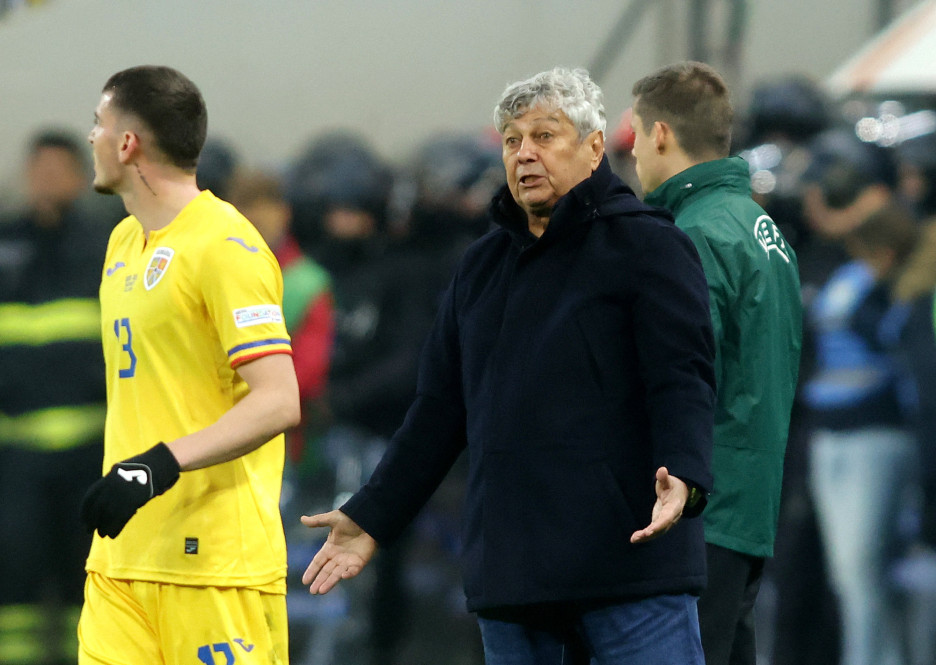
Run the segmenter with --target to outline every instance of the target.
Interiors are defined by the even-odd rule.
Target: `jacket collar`
[[[592,174],[559,199],[553,209],[545,232],[539,239],[529,231],[526,213],[515,201],[508,187],[504,185],[494,197],[489,212],[494,222],[509,232],[514,242],[522,247],[527,247],[538,240],[542,243],[550,243],[567,236],[578,228],[582,228],[585,222],[597,215],[597,207],[612,195],[623,192],[632,192],[612,171],[607,156],[604,156],[598,167]]]
[[[740,157],[730,157],[697,164],[673,176],[645,197],[645,202],[651,205],[666,207],[676,214],[701,193],[716,188],[722,191],[733,191],[749,196],[751,192],[749,168],[747,162]]]

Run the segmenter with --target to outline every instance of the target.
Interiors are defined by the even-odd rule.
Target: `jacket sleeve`
[[[341,510],[382,545],[392,542],[414,518],[439,485],[466,445],[466,417],[461,385],[461,369],[455,299],[456,285],[454,280],[447,292],[421,355],[416,397],[409,409],[402,425],[392,438],[387,450],[368,482],[342,506]]]
[[[657,467],[666,466],[671,474],[694,483],[710,492],[712,488],[711,461],[713,442],[715,387],[714,363],[715,347],[708,301],[708,286],[698,253],[687,235],[674,226],[651,226],[643,240],[644,250],[635,259],[634,333],[641,373],[646,390],[646,405],[650,421],[654,462]]]

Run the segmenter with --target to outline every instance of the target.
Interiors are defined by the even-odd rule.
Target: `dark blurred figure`
[[[899,173],[898,191],[901,198],[911,209],[918,218],[924,219],[936,216],[936,131],[932,131],[902,142],[896,146],[895,150]]]
[[[328,425],[329,415],[326,392],[334,337],[334,301],[331,278],[327,271],[303,252],[291,232],[293,214],[280,177],[271,172],[238,168],[227,183],[228,200],[255,225],[279,261],[283,277],[283,314],[290,337],[302,411],[301,424],[286,433],[286,463],[281,504],[290,566],[305,545],[305,533],[298,534],[300,515],[311,505],[331,505],[333,484],[322,453],[321,439]],[[314,630],[317,622],[321,622],[321,605],[310,606],[308,591],[299,583],[301,574],[290,567],[287,583],[287,605],[289,617],[291,662],[309,665],[330,661],[332,656],[327,637]]]
[[[777,222],[787,239],[797,252],[807,248],[814,239],[803,217],[802,202],[802,177],[810,161],[809,144],[817,134],[830,127],[833,121],[830,105],[818,84],[806,76],[795,75],[762,83],[754,89],[749,107],[738,132],[738,144],[743,147],[742,156],[750,163],[753,196]]]
[[[395,201],[402,208],[392,252],[393,271],[407,287],[408,296],[417,307],[410,320],[410,332],[413,342],[412,369],[416,369],[418,362],[417,352],[428,335],[458,262],[468,245],[489,231],[487,211],[491,199],[505,180],[499,136],[492,140],[484,136],[460,135],[431,139],[418,146],[404,171],[398,176]],[[457,563],[461,554],[460,532],[464,491],[467,479],[467,457],[462,455],[435,493],[414,525],[407,560],[411,580],[415,579],[419,603],[414,603],[414,618],[426,661],[441,662],[456,648],[464,662],[483,662],[480,636],[476,619],[464,609],[464,593]],[[447,635],[445,640],[437,639],[440,634]]]
[[[936,450],[936,341],[933,318],[936,283],[936,225],[931,221],[923,225],[902,206],[889,206],[876,214],[850,234],[846,241],[852,248],[852,253],[863,257],[866,262],[881,264],[875,269],[881,274],[875,295],[888,309],[877,332],[881,345],[896,359],[899,382],[898,397],[904,420],[913,433],[919,451],[915,458],[916,468],[911,478],[920,488],[916,513],[909,528],[902,524],[912,545],[936,552]]]
[[[397,351],[409,337],[405,318],[409,304],[404,285],[395,280],[387,249],[387,208],[393,180],[392,170],[365,144],[353,135],[340,133],[326,135],[312,144],[291,170],[287,194],[294,210],[293,233],[301,249],[331,274],[335,303],[335,339],[329,376],[328,396],[334,422],[364,429],[384,438],[391,434],[397,415],[406,408],[409,393],[415,390],[415,371],[408,356],[402,362]]]
[[[873,214],[897,199],[898,174],[896,161],[892,150],[862,141],[850,129],[829,129],[816,136],[809,146],[810,162],[803,177],[803,201],[805,218],[812,232],[832,241],[839,241],[856,228]]]
[[[755,89],[736,136],[751,173],[752,195],[776,223],[797,254],[804,305],[808,304],[833,269],[844,260],[844,252],[839,243],[812,232],[805,218],[803,208],[803,176],[811,161],[810,144],[816,135],[830,126],[832,119],[831,108],[818,85],[806,77],[795,75],[761,83]],[[761,615],[775,617],[765,633],[772,633],[771,662],[775,665],[818,665],[838,662],[838,621],[835,601],[829,586],[807,480],[807,444],[809,431],[800,390],[793,403],[784,469],[780,512],[774,557],[765,566],[765,585],[774,589],[775,606]],[[804,324],[799,380],[811,373],[815,350],[809,326]],[[762,602],[769,602],[771,594],[762,594]]]
[[[331,425],[323,440],[324,453],[335,470],[335,489],[341,502],[364,482],[415,396],[418,358],[456,264],[465,248],[487,230],[484,213],[494,192],[503,180],[499,141],[493,148],[481,138],[467,136],[432,140],[418,147],[403,174],[394,173],[365,142],[347,132],[336,132],[315,140],[290,170],[288,196],[294,211],[293,232],[301,247],[330,273],[335,300],[335,337],[328,382]],[[461,493],[447,485],[424,514],[429,516],[376,558],[368,621],[371,663],[386,665],[427,657],[425,650],[451,647],[451,641],[437,639],[439,630],[452,635],[447,610],[463,606],[457,599],[436,598],[447,605],[442,613],[435,606],[432,618],[417,613],[413,584],[421,589],[421,604],[435,591],[443,594],[460,587],[455,568],[458,527],[447,522],[455,519],[455,502],[445,500]],[[426,581],[439,578],[439,558],[450,557],[454,586]],[[418,562],[433,570],[416,582],[406,575]],[[426,621],[433,627],[415,636],[414,624]],[[475,621],[467,622],[481,652]]]
[[[778,141],[800,144],[806,143],[819,132],[827,128],[830,116],[830,104],[816,81],[804,75],[795,74],[775,80],[763,81],[754,88],[745,122],[743,141],[746,145],[756,145],[772,141]]]
[[[930,665],[936,661],[936,636],[932,629],[936,622],[936,448],[936,336],[934,332],[934,293],[936,289],[936,147],[936,135],[931,133],[900,143],[896,150],[901,172],[900,195],[920,218],[920,238],[913,252],[899,268],[889,286],[893,305],[882,338],[896,357],[906,383],[902,392],[909,422],[917,442],[917,478],[919,485],[916,511],[909,529],[909,546],[905,555],[895,566],[894,580],[905,604],[904,622],[909,665]]]
[[[416,333],[423,325],[419,299],[412,297],[412,282],[389,251],[388,208],[395,175],[370,146],[353,133],[340,131],[318,137],[300,156],[287,175],[287,197],[293,209],[293,233],[302,250],[330,273],[334,300],[335,327],[327,394],[331,420],[322,440],[322,451],[334,474],[335,501],[358,487],[370,473],[415,393],[417,358],[422,341]],[[411,624],[412,599],[404,577],[404,562],[410,539],[405,537],[375,560],[375,578],[366,619],[370,662],[386,665],[397,663]]]
[[[119,209],[93,208],[82,198],[91,191],[88,151],[83,142],[66,131],[52,129],[36,134],[29,143],[25,164],[26,207],[0,223],[0,532],[4,538],[0,560],[0,664],[74,663],[77,657],[76,624],[83,597],[84,565],[91,539],[77,520],[77,508],[87,486],[100,475],[105,406],[105,390],[100,317],[97,295],[108,234],[121,215]]]
[[[861,141],[849,130],[829,130],[817,136],[811,144],[812,161],[804,177],[804,210],[811,230],[823,239],[840,244],[847,258],[830,275],[809,303],[807,322],[815,347],[813,368],[803,377],[801,396],[806,409],[809,483],[830,578],[837,597],[840,617],[842,660],[846,665],[883,665],[900,662],[900,643],[888,571],[900,542],[896,523],[906,478],[912,467],[913,441],[900,408],[898,372],[893,357],[881,344],[877,331],[884,321],[889,304],[884,286],[892,269],[906,257],[914,240],[915,225],[907,225],[893,210],[899,210],[896,194],[896,170],[891,151]]]
[[[499,143],[488,143],[483,138],[466,135],[429,140],[417,148],[409,166],[398,179],[396,205],[402,208],[394,245],[392,249],[400,273],[409,275],[408,280],[416,290],[411,294],[423,301],[425,321],[412,335],[421,340],[428,332],[437,311],[443,293],[451,280],[456,264],[469,244],[483,235],[488,229],[486,210],[492,196],[504,180]]]
[[[413,156],[405,179],[409,193],[406,203],[405,234],[414,246],[442,250],[453,248],[457,254],[488,230],[485,212],[491,198],[504,179],[500,162],[500,147],[498,142],[490,142],[481,137],[465,135],[431,139],[420,145]]]
[[[933,328],[933,292],[936,287],[936,231],[931,225],[921,230],[918,220],[903,206],[890,205],[875,213],[845,237],[849,251],[869,268],[876,281],[861,307],[860,330],[876,341],[894,363],[896,394],[903,427],[911,434],[914,449],[905,457],[903,473],[891,471],[888,463],[875,467],[872,481],[864,484],[874,505],[873,511],[861,511],[868,528],[861,528],[869,565],[882,569],[863,575],[885,588],[881,594],[889,604],[890,616],[872,623],[875,634],[891,634],[896,646],[890,659],[883,653],[869,653],[862,662],[893,662],[926,665],[936,662],[936,641],[931,630],[936,618],[936,532],[934,497],[936,470],[933,447],[936,440],[936,339]],[[888,535],[882,538],[874,538],[876,511],[886,512]],[[889,495],[875,500],[875,490],[890,474]],[[874,603],[863,603],[862,613],[874,608]],[[848,510],[847,491],[841,509]],[[847,522],[844,513],[837,518]]]
[[[227,140],[216,137],[208,137],[198,160],[196,176],[196,182],[199,189],[211,191],[216,196],[224,200],[229,200],[231,189],[232,180],[236,175],[240,161],[239,157],[233,146]]]

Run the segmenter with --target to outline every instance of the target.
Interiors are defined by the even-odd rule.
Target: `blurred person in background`
[[[833,271],[809,304],[807,323],[815,341],[815,361],[801,388],[810,430],[808,447],[810,489],[815,503],[822,544],[841,616],[843,665],[890,665],[903,662],[894,595],[887,572],[901,542],[896,522],[915,451],[912,436],[901,409],[896,361],[881,343],[877,332],[890,305],[881,286],[890,267],[904,259],[914,242],[908,226],[887,211],[898,204],[895,194],[896,176],[892,153],[871,144],[861,142],[851,130],[826,130],[811,143],[812,161],[805,175],[804,210],[813,231],[841,244],[849,259]],[[860,241],[860,228],[869,221],[884,228],[875,244]]]
[[[736,144],[750,168],[752,195],[774,221],[796,253],[802,298],[808,304],[835,267],[845,261],[845,252],[838,241],[812,231],[803,214],[803,176],[810,162],[809,146],[814,137],[834,123],[833,107],[816,81],[796,74],[763,81],[755,86],[749,103],[739,118]],[[823,665],[838,661],[838,619],[836,602],[829,584],[808,483],[808,427],[799,389],[791,411],[774,556],[765,562],[764,589],[759,597],[758,626],[768,639],[760,642],[773,665]],[[814,349],[809,326],[804,326],[799,374],[800,380],[812,372]]]
[[[227,188],[230,202],[256,226],[279,262],[283,275],[283,315],[290,337],[303,414],[301,424],[286,434],[288,459],[294,467],[307,466],[314,470],[318,464],[312,441],[321,434],[327,408],[325,404],[327,383],[334,331],[334,301],[331,289],[331,278],[325,269],[302,252],[291,232],[292,210],[285,196],[281,179],[274,174],[258,170],[244,170],[233,176]]]
[[[418,146],[407,168],[397,175],[395,203],[402,208],[390,252],[396,271],[407,282],[410,297],[419,299],[424,318],[413,332],[414,338],[421,341],[429,332],[445,290],[462,255],[469,245],[489,230],[486,210],[492,196],[503,183],[503,167],[500,160],[500,144],[491,145],[482,137],[465,135],[455,137],[433,138]],[[415,388],[415,365],[418,358],[414,355],[412,380]]]
[[[489,230],[486,209],[492,195],[503,182],[503,168],[500,162],[500,145],[485,136],[464,135],[429,139],[417,147],[406,168],[399,174],[398,199],[397,205],[402,207],[402,247],[439,257],[447,284],[455,264],[469,244]]]
[[[852,130],[847,128],[831,128],[817,134],[809,144],[809,163],[803,174],[803,208],[805,219],[811,231],[830,241],[837,243],[874,213],[893,202],[897,202],[898,173],[893,151],[860,140]]]
[[[282,178],[273,171],[239,168],[224,185],[230,201],[258,230],[276,257],[283,273],[283,318],[290,337],[299,392],[301,415],[300,424],[286,432],[286,461],[281,505],[290,567],[302,550],[304,533],[298,534],[300,514],[325,497],[330,502],[332,488],[321,447],[321,440],[328,423],[327,384],[334,332],[334,306],[330,274],[303,252],[291,232],[292,208],[286,198]],[[320,650],[326,653],[328,641],[310,625],[308,613],[303,611],[308,595],[293,574],[287,576],[287,601],[290,630],[290,660],[295,663],[322,662],[307,655]]]
[[[936,378],[936,371],[928,372],[926,358],[919,359],[927,352],[928,334],[920,328],[929,310],[935,323],[936,315],[928,305],[936,285],[936,161],[936,133],[932,133],[903,143],[897,149],[898,160],[902,167],[901,190],[904,200],[910,203],[921,223],[921,237],[917,249],[902,268],[902,272],[893,284],[893,297],[896,302],[910,308],[905,336],[919,340],[913,345],[917,350],[904,354],[905,366],[912,370],[917,382],[917,435],[921,445],[936,444],[936,387],[931,384]],[[920,529],[921,544],[936,552],[936,455],[921,449],[922,493],[922,509]]]
[[[83,565],[91,540],[74,516],[85,488],[98,476],[102,457],[105,405],[104,363],[101,355],[100,311],[97,296],[107,236],[119,217],[84,200],[91,191],[91,173],[86,145],[68,131],[52,128],[40,131],[30,139],[24,167],[26,207],[0,222],[0,532],[5,540],[0,552],[0,662],[5,665],[43,663],[74,663],[77,657],[76,629],[85,577]]]
[[[902,200],[911,210],[918,219],[925,220],[936,217],[936,130],[899,142],[894,149],[898,170],[898,193]]]
[[[751,169],[752,196],[776,221],[788,242],[799,252],[807,249],[813,236],[803,217],[801,194],[802,176],[809,163],[809,144],[817,134],[828,128],[833,120],[832,106],[817,82],[803,75],[791,75],[759,83],[753,90],[749,105],[739,121],[736,141]],[[801,276],[804,268],[810,267],[800,265]]]
[[[216,196],[224,200],[229,200],[232,181],[237,174],[240,167],[240,158],[234,146],[226,139],[209,135],[206,140],[196,168],[196,183],[200,190],[209,190]]]
[[[390,251],[397,279],[406,284],[407,297],[418,306],[408,324],[413,340],[411,366],[414,371],[409,397],[415,397],[418,351],[430,330],[458,262],[468,246],[490,230],[486,207],[504,181],[500,142],[487,135],[462,134],[430,138],[418,146],[396,179],[394,203],[403,209],[397,211],[397,229]],[[414,619],[420,621],[412,630],[426,649],[430,649],[431,633],[447,634],[448,639],[426,653],[436,652],[433,661],[445,658],[455,644],[464,662],[481,662],[483,657],[477,623],[464,608],[464,595],[458,573],[457,561],[461,553],[460,527],[462,516],[462,499],[467,478],[467,458],[463,455],[432,497],[406,537],[410,577],[418,588],[418,596],[414,595]]]
[[[329,273],[334,301],[334,333],[327,388],[328,419],[320,450],[334,473],[334,500],[341,500],[358,487],[372,469],[415,393],[417,360],[424,334],[423,307],[411,277],[412,272],[394,257],[388,232],[389,207],[395,174],[373,148],[353,132],[341,130],[315,137],[287,171],[287,196],[294,212],[293,233],[302,250]],[[368,656],[374,664],[389,665],[397,662],[407,641],[412,617],[412,597],[405,578],[405,562],[411,541],[409,535],[375,560],[373,587],[365,600]]]
[[[634,165],[647,203],[672,210],[677,226],[689,235],[700,254],[708,283],[709,301],[717,351],[715,364],[717,393],[712,470],[714,482],[704,515],[708,584],[699,601],[699,618],[706,665],[755,665],[757,658],[754,611],[766,559],[773,554],[790,414],[797,382],[802,324],[801,300],[796,255],[770,217],[750,197],[749,165],[740,157],[730,157],[733,112],[728,86],[718,72],[701,62],[682,62],[659,69],[633,84]]]
[[[907,206],[920,226],[920,239],[911,255],[891,282],[892,299],[907,317],[898,340],[906,338],[917,341],[910,345],[916,351],[904,351],[902,365],[915,375],[917,405],[915,419],[918,440],[924,445],[928,442],[936,442],[936,395],[932,381],[936,380],[936,371],[929,373],[924,355],[929,345],[930,326],[922,322],[932,314],[930,300],[936,285],[936,133],[931,132],[902,142],[894,149],[899,172],[897,191],[900,201]],[[920,457],[923,475],[923,510],[920,539],[930,547],[936,547],[936,456],[923,452]]]
[[[932,293],[936,284],[936,236],[921,234],[918,221],[904,206],[890,205],[875,213],[845,237],[849,252],[871,270],[876,282],[862,304],[856,327],[880,347],[893,363],[897,398],[904,426],[913,439],[914,449],[894,472],[886,465],[873,472],[890,485],[885,507],[892,532],[880,545],[866,544],[865,565],[871,567],[872,582],[882,586],[888,615],[874,627],[888,636],[896,629],[901,652],[897,657],[873,652],[864,662],[932,663],[936,652],[932,628],[936,615],[936,586],[932,577],[936,574],[933,494],[936,465],[932,462],[936,435],[936,340],[933,329]],[[837,520],[860,519],[867,505],[839,505]]]
[[[889,207],[852,233],[852,241],[864,255],[883,255],[885,263],[880,269],[882,276],[879,287],[890,305],[877,332],[882,344],[895,360],[898,374],[898,393],[906,422],[915,439],[914,469],[907,482],[911,499],[909,509],[902,513],[897,524],[907,544],[891,573],[903,606],[903,623],[908,665],[929,665],[936,662],[936,637],[932,629],[936,622],[936,453],[936,335],[934,331],[934,291],[936,287],[936,225],[931,219],[917,229],[919,221],[902,208]],[[919,237],[909,252],[898,252],[900,236]],[[879,221],[874,218],[885,215],[905,218],[901,221]]]
[[[287,175],[287,196],[294,210],[293,233],[301,249],[330,274],[334,299],[335,335],[328,380],[328,401],[333,424],[347,426],[384,438],[389,430],[388,422],[398,413],[405,398],[398,394],[402,385],[404,392],[414,370],[405,362],[395,361],[396,354],[407,334],[405,321],[400,318],[406,307],[405,286],[395,280],[388,260],[387,209],[392,183],[392,171],[372,149],[354,136],[342,133],[325,135],[313,141]]]

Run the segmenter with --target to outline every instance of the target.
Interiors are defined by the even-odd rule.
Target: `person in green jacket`
[[[739,157],[729,157],[733,111],[726,82],[713,68],[699,62],[684,62],[662,68],[634,84],[633,130],[636,171],[647,203],[671,209],[678,227],[691,237],[700,255],[709,287],[710,309],[717,345],[715,368],[717,385],[713,463],[714,486],[703,514],[708,566],[708,586],[698,603],[706,665],[754,665],[756,658],[753,611],[766,557],[772,556],[780,502],[782,472],[801,349],[802,308],[796,255],[772,220],[751,198],[748,164]]]

